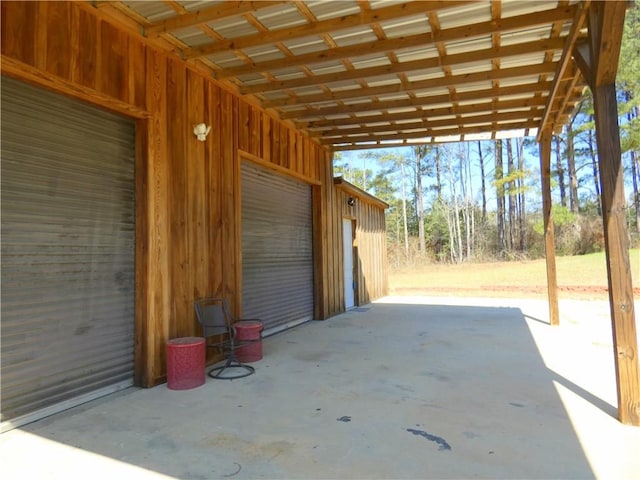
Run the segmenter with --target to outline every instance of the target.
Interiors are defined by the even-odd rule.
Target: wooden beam
[[[624,24],[625,14],[629,4],[624,1],[595,1],[589,11],[590,56],[592,60],[593,70],[592,86],[613,85],[616,79]]]
[[[465,128],[466,124],[474,125],[481,124],[492,124],[501,122],[517,120],[523,121],[538,119],[542,114],[542,109],[532,109],[532,110],[495,113],[476,115],[467,115],[457,120],[453,120],[449,118],[439,120],[421,119],[417,121],[398,124],[379,125],[369,126],[359,126],[351,128],[334,129],[323,131],[312,131],[308,133],[312,137],[322,137],[322,142],[326,141],[331,142],[331,137],[340,138],[346,138],[351,135],[367,134],[385,132],[400,132],[424,128],[429,129],[440,127],[447,127],[455,123],[461,128]],[[368,120],[371,122],[376,122],[376,120]]]
[[[590,87],[593,83],[593,73],[591,70],[591,59],[588,39],[582,39],[575,43],[573,54],[575,62]]]
[[[376,123],[381,122],[392,122],[404,120],[429,119],[445,116],[475,114],[487,112],[516,109],[524,110],[544,106],[545,102],[544,98],[540,97],[502,101],[494,101],[479,103],[467,104],[460,106],[453,105],[446,107],[416,110],[398,113],[387,113],[372,115],[368,115],[338,119],[322,120],[306,122],[296,122],[297,128],[303,128],[314,129],[313,132],[332,131],[338,126],[355,125],[361,125],[372,122]]]
[[[565,45],[554,76],[552,88],[547,98],[547,105],[543,116],[540,123],[539,134],[546,129],[546,124],[550,117],[551,113],[551,108],[556,99],[561,80],[564,78],[565,72],[571,60],[574,46],[580,34],[581,29],[586,17],[590,0],[587,0],[578,4],[578,8],[569,33],[565,40]]]
[[[487,49],[472,51],[456,54],[440,56],[408,62],[403,62],[380,66],[353,70],[296,79],[262,83],[239,88],[242,94],[251,94],[282,90],[324,84],[369,78],[397,73],[407,73],[413,71],[448,66],[512,56],[518,56],[533,53],[560,50],[565,41],[559,39],[547,39],[496,48],[492,47]]]
[[[638,364],[638,345],[636,331],[632,282],[628,250],[629,246],[625,215],[625,204],[623,170],[617,120],[617,106],[615,84],[597,86],[593,91],[601,189],[610,306],[614,341],[614,351],[616,368],[619,420],[625,424],[640,426],[640,372]]]
[[[263,1],[233,1],[207,8],[202,9],[194,12],[175,16],[154,24],[144,29],[144,34],[152,39],[162,34],[212,21],[240,15],[276,5],[287,3],[283,0],[277,1]]]
[[[382,135],[370,135],[359,137],[343,137],[324,140],[319,141],[324,145],[335,145],[345,143],[360,143],[386,141],[417,139],[425,137],[440,137],[471,134],[492,133],[498,130],[505,131],[508,130],[518,130],[538,127],[537,121],[533,120],[501,124],[498,129],[493,124],[489,125],[469,127],[456,127],[444,129],[424,129],[423,131],[407,133],[398,133]],[[362,149],[368,148],[367,145],[362,145]],[[403,144],[399,144],[391,146],[403,146]]]
[[[625,424],[640,426],[640,368],[638,362],[638,343],[636,330],[632,283],[628,251],[629,245],[625,214],[624,175],[621,154],[615,82],[626,6],[625,2],[593,1],[589,11],[589,58],[585,59],[589,64],[589,81],[593,95],[601,190],[610,308],[613,333],[619,420]]]
[[[558,293],[556,264],[554,223],[552,211],[551,190],[551,153],[552,131],[548,128],[539,135],[541,173],[543,206],[543,213],[547,282],[550,325],[555,326],[559,325],[559,316]]]
[[[418,2],[408,2],[387,7],[334,18],[327,20],[307,23],[303,25],[237,38],[225,40],[192,48],[185,51],[185,58],[190,59],[210,55],[215,53],[236,50],[288,41],[298,38],[312,36],[360,26],[365,26],[372,23],[421,14],[429,11],[449,8],[470,3],[470,0],[451,1],[445,0],[426,0]]]
[[[498,22],[490,21],[446,29],[441,31],[383,40],[379,40],[368,44],[361,44],[345,47],[338,47],[316,52],[257,63],[253,62],[243,66],[226,69],[215,74],[217,78],[237,77],[248,74],[270,71],[301,65],[307,65],[341,59],[375,54],[415,47],[421,47],[439,42],[450,42],[489,35],[493,33],[516,30],[526,27],[533,27],[573,18],[577,7],[572,5],[540,12],[502,19]]]
[[[364,102],[352,104],[317,108],[311,108],[282,112],[280,117],[284,119],[299,119],[363,112],[412,107],[419,108],[436,104],[450,102],[449,93],[443,94],[397,100],[370,102]],[[489,98],[497,98],[514,95],[525,95],[545,92],[551,87],[551,82],[536,82],[504,87],[475,90],[455,93],[459,102],[466,101],[485,100]]]
[[[69,96],[114,112],[136,118],[147,118],[151,116],[150,112],[135,106],[128,102],[123,101],[94,89],[52,74],[3,54],[0,58],[3,74],[31,83],[55,92]]]
[[[529,65],[498,70],[489,70],[475,73],[463,74],[419,81],[409,82],[405,84],[399,82],[395,84],[368,88],[358,88],[326,93],[263,101],[263,107],[272,108],[287,105],[319,103],[335,100],[341,100],[405,92],[411,90],[424,90],[441,87],[456,86],[471,83],[531,76],[555,71],[555,62],[546,62],[539,64]]]
[[[584,80],[575,62],[570,65],[564,78],[569,80],[564,82],[564,86],[562,89],[562,94],[558,95],[559,99],[551,104],[552,121],[552,125],[564,125],[565,120],[564,115],[570,115],[572,110],[582,97],[582,92],[583,88],[578,87],[580,81],[584,86]]]

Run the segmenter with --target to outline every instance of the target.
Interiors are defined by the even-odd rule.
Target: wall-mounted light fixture
[[[347,204],[351,207],[353,207],[355,203],[355,198],[351,196],[347,198]]]
[[[204,123],[200,123],[194,127],[193,133],[194,133],[199,141],[206,141],[206,137],[210,132],[212,127],[208,126]]]

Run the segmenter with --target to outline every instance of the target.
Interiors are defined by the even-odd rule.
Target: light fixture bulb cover
[[[206,137],[210,132],[212,127],[208,126],[204,123],[200,123],[194,127],[193,133],[194,133],[199,141],[206,141]]]

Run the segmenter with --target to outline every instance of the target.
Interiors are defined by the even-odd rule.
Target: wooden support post
[[[628,235],[625,218],[625,206],[623,172],[617,115],[617,105],[615,85],[611,84],[592,87],[594,101],[596,132],[598,148],[607,269],[617,382],[618,416],[621,423],[640,426],[640,374],[638,362],[638,346],[635,321],[633,293],[628,248]]]
[[[573,51],[575,60],[591,89],[593,96],[600,176],[610,308],[613,334],[619,421],[625,424],[640,426],[640,370],[638,360],[638,343],[636,331],[632,283],[628,249],[629,243],[624,211],[625,207],[624,186],[615,84],[627,2],[594,1],[590,5],[588,15],[588,37],[585,42],[578,43]]]
[[[549,311],[550,325],[555,326],[559,325],[559,315],[556,265],[554,224],[552,212],[551,191],[551,169],[550,165],[552,133],[548,128],[542,132],[540,139],[540,154],[542,185],[545,250]]]

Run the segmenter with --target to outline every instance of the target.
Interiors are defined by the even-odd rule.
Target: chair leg
[[[207,373],[209,377],[216,379],[226,379],[230,380],[247,377],[255,373],[255,368],[251,366],[240,363],[236,358],[234,353],[231,353],[223,365],[210,369]],[[226,370],[235,372],[228,375],[223,375]]]

